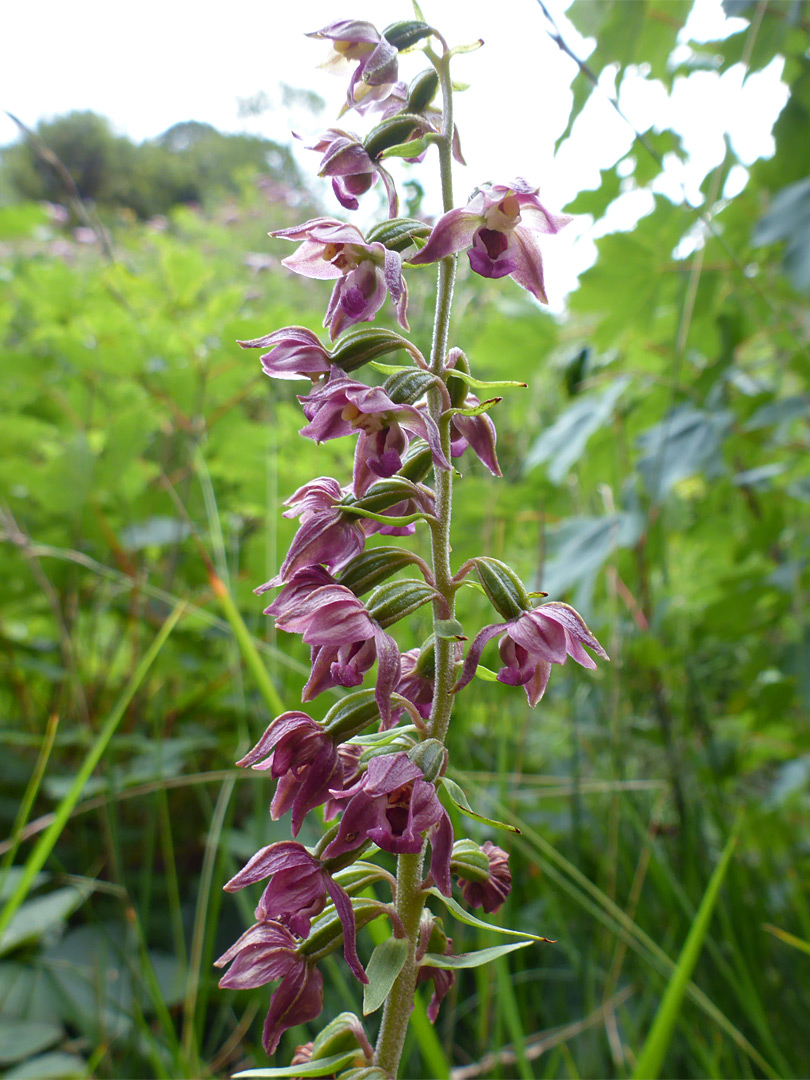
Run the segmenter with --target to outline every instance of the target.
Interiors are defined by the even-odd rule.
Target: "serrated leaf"
[[[453,956],[427,953],[422,960],[420,964],[448,970],[466,969],[481,966],[509,953],[533,943],[531,939],[488,948],[469,953],[464,953]]]
[[[493,931],[500,934],[522,938],[544,943],[554,943],[553,939],[491,924],[477,917],[464,909],[451,897],[445,897],[435,886],[423,891],[442,902],[454,916],[458,920],[468,925]]]
[[[484,816],[473,810],[462,788],[453,780],[446,776],[442,780],[442,785],[447,791],[448,795],[455,804],[461,813],[473,819],[498,829],[520,834],[520,829],[514,826]]]
[[[335,1073],[345,1065],[351,1064],[357,1059],[359,1051],[353,1050],[345,1053],[323,1058],[300,1065],[283,1067],[254,1069],[242,1071],[232,1074],[234,1078],[246,1077],[265,1078],[275,1078],[279,1080],[289,1077],[323,1077]]]
[[[408,943],[406,939],[392,937],[376,946],[367,966],[366,971],[369,981],[364,988],[363,1012],[365,1016],[372,1014],[383,1004],[403,966],[407,957]]]

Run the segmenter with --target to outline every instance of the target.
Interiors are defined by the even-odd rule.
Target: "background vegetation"
[[[808,625],[810,288],[810,13],[805,3],[726,1],[747,28],[670,63],[689,2],[576,0],[568,15],[599,44],[574,84],[576,114],[605,66],[616,65],[618,83],[633,64],[668,86],[694,69],[761,68],[781,54],[790,97],[775,127],[776,154],[754,166],[740,195],[723,197],[733,152],[705,179],[699,208],[661,197],[632,231],[606,235],[564,318],[554,318],[502,283],[462,280],[454,322],[477,375],[527,380],[497,411],[504,483],[470,462],[459,485],[454,540],[456,559],[483,552],[510,561],[532,584],[580,608],[613,657],[594,677],[557,669],[542,707],[530,712],[520,691],[480,682],[464,700],[452,733],[454,772],[478,806],[521,827],[511,849],[515,887],[503,921],[558,940],[460,976],[434,1031],[417,1009],[405,1075],[487,1077],[630,1077],[714,868],[733,833],[735,844],[696,966],[676,1006],[661,1074],[674,1077],[805,1076],[810,1072],[810,848],[810,629]],[[268,819],[269,782],[231,766],[276,712],[297,702],[307,659],[294,640],[274,633],[251,590],[274,573],[295,525],[279,517],[280,501],[313,474],[347,475],[349,447],[303,445],[294,385],[270,384],[233,342],[296,322],[319,329],[324,290],[283,272],[265,233],[313,213],[286,151],[184,123],[143,148],[115,139],[99,117],[74,114],[39,134],[71,169],[85,204],[72,200],[31,142],[3,155],[0,214],[1,520],[0,731],[0,895],[11,903],[0,916],[0,1064],[7,1076],[214,1077],[265,1063],[259,1036],[268,993],[220,993],[210,964],[250,920],[251,897],[223,897],[220,886],[257,847],[287,834]],[[652,186],[666,154],[683,154],[676,132],[651,130],[567,210],[600,219],[621,191]],[[359,1005],[356,988],[335,958],[328,967],[326,1015]],[[413,275],[412,326],[427,344],[432,272]],[[470,632],[489,619],[480,595],[465,589],[459,614]],[[456,949],[493,944],[486,933],[452,925]],[[285,1037],[280,1061],[307,1036],[302,1029]],[[422,641],[427,625],[416,619],[408,645]]]

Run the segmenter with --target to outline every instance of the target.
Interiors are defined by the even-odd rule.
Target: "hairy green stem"
[[[416,954],[420,922],[425,900],[422,885],[425,845],[419,853],[398,855],[397,886],[397,912],[402,922],[409,944],[406,961],[386,1000],[376,1050],[376,1063],[392,1077],[397,1075],[414,999],[418,969]],[[433,573],[438,595],[434,603],[434,622],[452,617],[455,591],[450,563],[450,537],[453,471],[434,468],[436,516],[430,523]],[[453,701],[450,691],[454,681],[454,642],[435,637],[435,693],[427,734],[443,742],[448,730]],[[439,262],[430,369],[440,379],[444,372],[457,259],[450,255]],[[438,143],[444,212],[452,210],[452,147],[453,125],[452,90],[446,45],[445,54],[441,59],[427,51],[439,74],[443,98],[442,139]],[[439,420],[446,405],[441,390],[434,385],[427,394],[430,415],[440,428],[442,445],[446,457],[450,461],[450,424]]]

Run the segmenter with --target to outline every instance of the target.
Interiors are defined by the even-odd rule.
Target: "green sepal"
[[[532,944],[532,940],[522,940],[522,941],[496,946],[473,952],[447,956],[427,952],[421,961],[419,966],[429,966],[449,970],[453,970],[477,967],[489,963],[498,958],[525,946]]]
[[[486,381],[475,378],[468,373],[455,367],[448,370],[448,377],[457,378],[474,388],[483,389],[518,388],[527,388],[528,384],[524,382],[508,380],[502,381]]]
[[[417,130],[424,131],[426,124],[424,118],[414,114],[406,113],[398,113],[377,125],[366,137],[363,143],[364,148],[372,160],[378,159],[385,150],[407,141],[412,133]]]
[[[451,872],[457,874],[465,880],[483,883],[489,880],[490,874],[490,862],[488,856],[476,842],[469,838],[464,838],[454,842],[450,862]]]
[[[381,222],[373,227],[366,235],[367,243],[381,242],[388,250],[401,252],[411,245],[415,236],[426,237],[432,232],[431,227],[416,219],[408,218],[393,218]]]
[[[316,1036],[313,1042],[311,1062],[316,1062],[350,1053],[354,1056],[354,1064],[359,1066],[368,1064],[369,1058],[358,1040],[355,1025],[363,1030],[361,1021],[353,1012],[343,1012],[330,1021]]]
[[[322,723],[324,732],[331,737],[338,737],[340,741],[346,741],[359,734],[379,717],[379,707],[376,701],[374,689],[365,689],[348,694],[329,709]]]
[[[431,36],[434,32],[433,28],[425,22],[420,20],[402,20],[393,23],[382,32],[382,36],[399,51],[406,50],[425,38]]]
[[[404,938],[391,937],[376,946],[366,968],[366,972],[369,982],[364,986],[363,1005],[363,1012],[365,1016],[372,1014],[383,1004],[389,993],[406,960],[408,951],[408,941]]]
[[[371,618],[384,628],[409,615],[439,595],[433,587],[418,579],[405,579],[393,582],[388,582],[376,588],[366,602],[366,608]]]
[[[356,595],[360,596],[389,578],[406,566],[417,563],[419,557],[406,549],[380,546],[382,547],[371,548],[352,559],[337,577],[337,583],[348,588]]]
[[[446,775],[442,780],[442,784],[450,798],[462,814],[482,823],[498,829],[520,834],[521,830],[515,826],[494,819],[490,819],[474,811],[470,805],[466,795],[460,786]]]
[[[489,557],[481,556],[472,560],[479,580],[490,602],[497,612],[509,621],[519,617],[531,607],[527,591],[514,570],[502,561]]]
[[[451,897],[445,897],[436,887],[431,887],[422,891],[441,901],[456,919],[468,925],[488,930],[505,935],[517,937],[543,943],[555,943],[553,939],[548,938],[491,924],[479,918],[467,911]]]
[[[445,411],[442,416],[464,415],[465,416],[479,416],[489,411],[503,400],[501,396],[485,400],[474,406],[453,408]]]
[[[300,943],[297,950],[300,955],[308,957],[315,956],[323,956],[341,947],[343,943],[343,931],[342,924],[334,905],[330,903],[312,922],[310,933],[306,939]],[[383,906],[378,901],[360,897],[353,897],[352,902],[357,930],[384,913]],[[331,859],[324,864],[330,867]],[[356,854],[349,851],[349,855]]]
[[[408,736],[417,732],[416,725],[409,724],[400,726],[386,731],[376,732],[354,737],[350,740],[354,744],[365,747],[373,747],[390,743],[398,736]],[[407,700],[395,694],[392,697],[392,709],[397,708],[397,702]]]
[[[282,1080],[288,1077],[292,1078],[301,1077],[327,1077],[334,1074],[344,1066],[353,1064],[356,1060],[358,1051],[353,1051],[294,1066],[254,1069],[241,1071],[232,1075],[234,1079],[243,1077],[262,1078],[276,1078]]]
[[[417,368],[405,368],[389,376],[383,385],[383,389],[391,400],[400,405],[412,405],[424,395],[430,387],[436,383],[437,377],[431,373]]]
[[[351,329],[341,336],[330,354],[331,363],[339,367],[346,372],[352,372],[367,363],[372,363],[377,357],[389,354],[402,349],[410,349],[410,343],[396,332],[380,327]]]
[[[408,93],[407,110],[412,113],[422,113],[430,104],[438,91],[439,85],[438,73],[432,68],[428,68],[415,76],[410,83]]]
[[[434,624],[434,632],[436,637],[443,640],[464,641],[468,639],[464,634],[462,625],[456,618],[444,620],[437,620]]]

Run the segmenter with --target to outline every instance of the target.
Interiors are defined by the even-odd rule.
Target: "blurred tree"
[[[294,185],[301,181],[290,150],[260,136],[222,133],[209,124],[191,121],[175,124],[156,139],[136,144],[126,137],[116,135],[107,119],[89,111],[72,113],[37,125],[34,139],[27,139],[3,150],[0,159],[0,189],[11,202],[19,199],[61,201],[65,196],[63,180],[42,152],[41,143],[54,153],[70,172],[82,197],[102,207],[128,207],[143,219],[167,211],[176,204],[202,203],[228,192],[236,192],[247,174],[269,173],[273,178]]]

